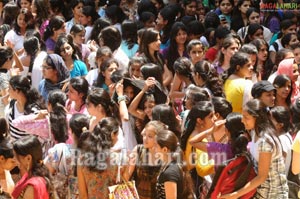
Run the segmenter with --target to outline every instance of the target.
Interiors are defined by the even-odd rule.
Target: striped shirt
[[[17,108],[16,105],[16,100],[11,100],[9,105],[9,109],[7,114],[8,118],[9,126],[9,134],[12,140],[16,140],[25,136],[29,134],[24,131],[23,131],[19,129],[14,126],[12,121],[16,118],[22,115],[24,115],[24,113],[20,113]]]

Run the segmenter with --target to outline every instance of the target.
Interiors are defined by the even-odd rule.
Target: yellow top
[[[293,142],[292,149],[294,151],[298,153],[300,153],[300,133],[298,132]]]
[[[252,81],[244,79],[245,78],[238,78],[234,79],[227,79],[225,82],[224,87],[224,91],[226,96],[226,100],[230,102],[232,104],[233,112],[235,112],[242,113],[242,109],[244,104],[250,99],[252,98],[251,93],[252,85],[253,85]]]
[[[191,139],[191,135],[188,139],[186,147],[186,149],[184,152],[184,158],[187,164],[187,168],[189,171],[196,167],[197,174],[202,177],[214,173],[214,162],[213,160],[209,160],[208,155],[207,153],[195,148],[190,145],[189,140]],[[206,140],[202,140],[205,141],[206,143]]]

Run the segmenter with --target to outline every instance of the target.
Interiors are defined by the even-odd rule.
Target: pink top
[[[68,111],[69,114],[81,113],[86,115],[90,115],[89,114],[87,110],[87,108],[85,104],[83,105],[82,106],[80,110],[79,111],[75,110],[75,103],[74,101],[70,101],[69,98],[66,103],[66,107]]]
[[[45,20],[47,21],[44,21],[41,25],[39,30],[41,37],[42,39],[44,35],[44,33],[49,23],[49,20]]]
[[[50,132],[50,128],[48,118],[43,119],[35,120],[36,115],[32,114],[28,115],[21,116],[14,120],[12,122],[15,127],[19,129],[27,132],[30,134],[37,135],[44,140],[46,140],[50,138],[49,134]],[[73,141],[70,129],[68,131],[69,139],[65,142],[68,144],[73,144]],[[71,115],[70,114],[67,114],[67,121],[68,123],[71,117]]]

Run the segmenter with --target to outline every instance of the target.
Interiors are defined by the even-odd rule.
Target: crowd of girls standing
[[[296,15],[291,12],[259,12],[258,1],[242,0],[220,0],[213,2],[185,0],[178,3],[162,0],[92,1],[74,0],[66,1],[50,0],[20,0],[0,3],[0,101],[1,108],[0,129],[0,188],[13,198],[53,198],[55,194],[61,198],[108,198],[109,192],[108,187],[116,183],[119,174],[127,181],[134,180],[140,199],[206,197],[206,190],[223,160],[228,160],[246,151],[252,155],[257,175],[244,186],[230,194],[217,193],[219,198],[239,198],[255,189],[254,198],[288,198],[287,173],[299,173],[299,95],[299,33]],[[221,161],[214,159],[214,153],[226,154]],[[272,104],[265,104],[266,97]]]

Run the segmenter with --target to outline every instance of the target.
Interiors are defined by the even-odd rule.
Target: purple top
[[[234,157],[233,153],[232,152],[231,145],[229,144],[225,144],[214,142],[208,142],[207,145],[207,151],[209,158],[209,159],[213,159],[215,163],[215,166],[217,166],[221,164],[221,163]]]
[[[213,63],[212,65],[213,69],[214,67],[215,69],[219,75],[224,73],[224,70],[221,66],[218,60],[217,62]]]
[[[278,18],[274,16],[270,19],[270,20],[268,24],[268,27],[272,33],[275,33],[280,31],[280,22]]]
[[[51,38],[49,37],[46,41],[45,43],[47,51],[54,51],[56,42]]]

